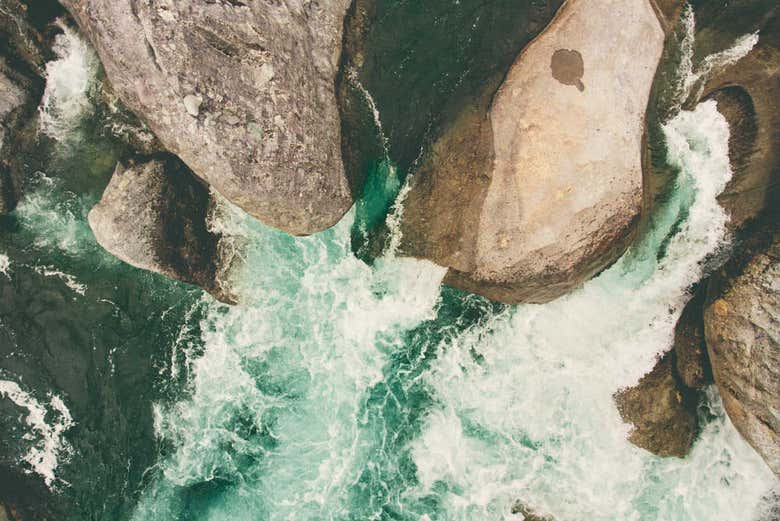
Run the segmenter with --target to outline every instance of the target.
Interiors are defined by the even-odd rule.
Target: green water
[[[729,178],[728,127],[711,102],[680,112],[661,129],[674,180],[645,233],[618,263],[576,292],[547,305],[505,306],[440,285],[445,270],[427,262],[395,257],[402,198],[392,203],[403,182],[388,162],[376,163],[363,199],[334,229],[299,239],[269,229],[223,202],[212,224],[241,246],[242,267],[232,275],[242,305],[225,306],[194,288],[126,266],[99,248],[86,223],[86,213],[98,198],[123,147],[82,122],[59,141],[40,174],[31,175],[26,198],[13,214],[0,219],[0,429],[0,499],[20,504],[35,519],[238,520],[519,520],[517,501],[559,520],[767,520],[777,480],[728,422],[714,389],[708,390],[700,412],[702,433],[686,459],[659,459],[631,445],[611,397],[617,388],[634,383],[670,345],[674,325],[693,285],[728,242],[725,215],[715,199]],[[370,266],[352,253],[353,238],[381,223],[390,209],[384,253]],[[35,467],[28,456],[46,450],[52,458]],[[36,403],[46,414],[35,420]]]

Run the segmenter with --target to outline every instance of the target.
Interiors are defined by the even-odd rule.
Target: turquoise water
[[[725,149],[729,130],[711,102],[679,115],[665,127],[671,161],[681,170],[673,196],[657,214],[651,231],[616,265],[576,293],[544,306],[504,307],[439,286],[444,270],[426,262],[386,256],[370,268],[352,256],[349,245],[350,214],[334,230],[300,240],[267,229],[229,208],[219,221],[225,230],[246,240],[243,269],[236,278],[245,301],[234,309],[212,303],[202,324],[205,353],[192,360],[191,398],[156,406],[156,432],[165,447],[154,478],[143,495],[134,519],[426,519],[512,519],[511,509],[517,499],[564,519],[736,519],[759,504],[775,479],[725,419],[716,394],[711,391],[701,413],[705,427],[691,455],[684,460],[656,458],[630,445],[611,397],[619,387],[632,383],[653,366],[655,357],[669,346],[675,321],[707,259],[724,242],[726,216],[714,200],[731,174]]]
[[[666,520],[697,521],[757,519],[777,480],[728,422],[716,393],[710,388],[700,412],[703,431],[686,459],[659,459],[631,445],[611,397],[618,388],[635,383],[670,345],[675,323],[693,285],[727,244],[726,216],[715,199],[729,178],[728,127],[712,101],[679,113],[663,127],[669,160],[679,175],[637,243],[611,268],[570,295],[545,305],[505,306],[440,285],[445,270],[427,262],[395,256],[404,191],[399,179],[379,176],[391,167],[380,163],[366,197],[332,230],[300,239],[269,229],[223,201],[211,223],[231,240],[241,261],[231,277],[242,303],[229,307],[187,286],[122,265],[98,247],[84,219],[111,170],[59,160],[32,182],[30,194],[4,225],[0,249],[0,316],[15,345],[0,352],[0,424],[12,433],[12,446],[0,445],[1,465],[11,458],[26,477],[49,480],[52,501],[64,500],[67,519],[204,520],[521,520],[512,510],[517,501],[559,520]],[[402,193],[390,211],[385,254],[369,266],[351,252],[352,235],[380,222],[389,207],[387,193]],[[89,109],[73,98],[55,121],[63,157],[84,155],[86,144],[67,140],[74,131],[67,118]],[[63,97],[84,93],[84,82],[72,81],[57,91]],[[38,317],[50,331],[39,339],[24,327]],[[90,60],[70,60],[71,67],[88,72]],[[48,456],[40,467],[29,463],[42,450]]]

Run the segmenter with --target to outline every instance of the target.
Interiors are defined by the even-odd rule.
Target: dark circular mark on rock
[[[563,84],[576,86],[580,91],[584,91],[585,86],[581,80],[584,74],[584,62],[581,54],[577,50],[558,49],[553,54],[551,60],[551,65],[552,77]]]

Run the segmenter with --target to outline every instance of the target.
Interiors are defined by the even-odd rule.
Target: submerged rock
[[[135,165],[118,165],[100,201],[89,213],[88,220],[99,244],[118,258],[136,267],[160,273],[175,279],[198,285],[223,302],[234,303],[235,299],[219,277],[228,270],[230,261],[220,249],[220,235],[209,230],[208,217],[214,203],[206,186],[200,181],[176,158],[170,156]]]
[[[168,150],[176,154],[198,175],[228,199],[267,224],[295,234],[309,234],[333,226],[352,205],[351,188],[341,161],[340,122],[335,93],[344,19],[349,0],[280,4],[253,2],[116,2],[112,0],[67,0],[63,2],[95,46],[114,89],[123,103],[144,121]]]
[[[758,234],[750,243],[742,244],[741,251],[725,267],[711,278],[704,315],[704,324],[708,351],[714,377],[727,412],[736,428],[764,459],[776,475],[780,476],[780,233],[775,233],[766,245]]]
[[[655,70],[661,56],[665,34],[655,10],[648,0],[615,1],[578,0],[566,3],[551,24],[519,55],[494,98],[488,85],[483,96],[462,110],[422,158],[405,208],[403,253],[426,258],[450,268],[446,283],[505,302],[545,302],[562,295],[606,267],[621,255],[632,238],[642,205],[642,144],[644,115]],[[643,41],[642,53],[636,53],[636,41]]]
[[[675,378],[673,355],[670,353],[660,360],[653,370],[642,378],[636,386],[622,390],[615,394],[615,401],[622,418],[634,426],[629,439],[633,444],[659,456],[684,457],[690,449],[697,433],[696,403],[689,391]]]

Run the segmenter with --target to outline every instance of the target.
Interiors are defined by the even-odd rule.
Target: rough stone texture
[[[704,334],[703,309],[706,292],[706,281],[700,284],[685,307],[676,325],[674,335],[675,369],[685,387],[693,389],[700,389],[713,383],[711,368],[709,362]]]
[[[198,285],[222,301],[233,303],[235,298],[223,287],[218,275],[230,267],[223,265],[230,260],[222,258],[219,245],[220,237],[208,230],[207,219],[213,203],[207,187],[190,173],[177,158],[167,157],[132,166],[118,165],[99,203],[89,212],[88,220],[99,244],[118,258],[136,267],[160,273],[175,279]]]
[[[20,188],[25,173],[24,160],[36,139],[35,111],[44,89],[43,72],[46,59],[51,58],[46,36],[39,31],[48,21],[46,15],[50,13],[48,0],[37,2],[31,10],[27,3],[16,0],[3,0],[0,4],[0,214],[12,211],[21,195]]]
[[[575,0],[565,4],[552,23],[518,57],[491,103],[480,98],[443,132],[420,163],[404,216],[404,254],[427,258],[450,268],[446,283],[505,302],[545,302],[564,294],[616,260],[630,241],[642,206],[642,153],[643,119],[655,70],[661,55],[665,34],[654,9],[647,0],[616,1]],[[643,53],[635,53],[636,41],[643,41]],[[556,55],[564,57],[562,69]]]
[[[5,147],[5,136],[14,130],[16,119],[12,117],[13,113],[30,103],[30,94],[4,74],[4,61],[0,56],[0,215],[13,209],[17,198],[13,180],[6,162],[5,157],[9,154],[11,147]]]
[[[288,3],[264,2],[170,0],[151,3],[132,0],[64,0],[65,5],[94,44],[112,84],[123,103],[145,121],[166,148],[178,155],[193,171],[231,201],[269,225],[298,235],[320,231],[336,223],[353,203],[340,155],[340,124],[335,95],[335,80],[339,65],[344,17],[350,0]]]
[[[522,515],[524,521],[555,521],[555,519],[551,517],[547,516],[542,516],[538,514],[532,509],[527,506],[518,500],[513,506],[511,512],[513,514],[518,514]]]
[[[739,233],[748,223],[767,211],[775,212],[780,200],[780,113],[777,109],[777,100],[780,96],[780,10],[775,1],[759,0],[746,4],[741,2],[707,3],[697,10],[697,52],[700,57],[730,47],[737,38],[745,34],[758,32],[758,42],[748,55],[731,65],[723,68],[710,78],[700,93],[702,99],[714,98],[717,102],[718,109],[729,122],[730,131],[729,148],[733,177],[719,197],[720,202],[731,216],[729,225],[731,230]]]
[[[629,438],[632,443],[657,455],[667,457],[671,456],[682,457],[688,453],[696,436],[697,428],[697,417],[695,411],[695,401],[686,389],[675,379],[673,355],[668,354],[661,359],[653,370],[642,378],[636,386],[622,390],[615,394],[615,400],[619,411],[624,420],[634,426]]]
[[[775,232],[769,245],[756,247],[745,243],[741,252],[720,271],[711,278],[704,315],[705,335],[714,377],[727,412],[736,428],[764,459],[776,475],[780,476],[780,233]],[[754,238],[753,242],[762,242]]]

